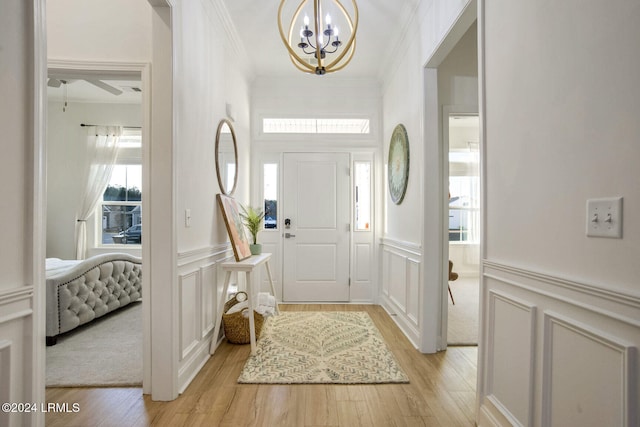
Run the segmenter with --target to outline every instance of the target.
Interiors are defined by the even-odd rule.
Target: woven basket
[[[236,344],[246,344],[250,342],[250,333],[249,318],[244,316],[248,309],[228,314],[227,313],[234,305],[247,300],[247,293],[240,291],[231,299],[225,303],[222,317],[224,332],[229,342]],[[256,341],[260,336],[261,331],[264,323],[264,316],[258,313],[254,309],[254,317]]]

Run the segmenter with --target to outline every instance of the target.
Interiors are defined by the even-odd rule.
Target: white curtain
[[[87,165],[84,176],[86,186],[82,196],[80,209],[76,212],[76,259],[80,260],[86,258],[87,243],[86,239],[87,229],[86,224],[87,220],[94,212],[98,203],[102,198],[105,190],[110,180],[113,169],[116,162],[118,151],[118,142],[122,133],[122,127],[110,126],[96,126],[88,128],[87,143]]]

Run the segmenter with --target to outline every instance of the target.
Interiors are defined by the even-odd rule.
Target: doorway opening
[[[479,125],[478,114],[460,112],[460,108],[445,107],[443,117],[443,139],[448,157],[448,255],[449,265],[448,290],[449,296],[447,326],[447,345],[478,345],[479,306],[479,254],[480,232],[480,186],[479,163]]]
[[[48,70],[47,167],[47,213],[46,258],[73,260],[123,252],[141,259],[150,239],[142,236],[142,225],[146,216],[142,195],[148,188],[145,183],[145,151],[149,149],[144,143],[149,111],[149,97],[144,88],[148,88],[149,68],[144,64],[97,64],[75,61],[50,61]],[[62,335],[55,346],[46,348],[46,386],[92,386],[148,383],[149,373],[146,340],[150,340],[148,314],[149,289],[147,277],[142,276],[142,302],[138,300],[90,321]],[[83,340],[92,335],[95,328],[105,328],[124,315],[129,328],[115,328],[128,335],[120,342],[130,341],[135,354],[126,365],[128,373],[123,373],[122,364],[108,362],[119,359],[97,348],[91,364],[83,367],[64,357],[64,345],[73,350],[74,346],[86,346]],[[108,144],[116,153],[108,169],[101,152]],[[103,170],[110,171],[99,179],[86,179],[84,171]],[[102,375],[98,378],[91,374],[96,360],[100,361]],[[104,181],[104,189],[93,189],[87,184]],[[78,234],[76,218],[81,219],[86,230]],[[84,233],[87,239],[76,239]],[[88,203],[90,197],[96,203]]]

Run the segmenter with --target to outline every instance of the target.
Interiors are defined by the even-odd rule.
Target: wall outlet
[[[590,199],[587,202],[586,234],[590,237],[599,237],[622,238],[622,197],[614,198]]]

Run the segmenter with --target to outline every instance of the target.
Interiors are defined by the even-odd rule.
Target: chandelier
[[[285,5],[288,0],[281,0],[278,12],[278,25],[281,38],[287,49],[291,60],[298,69],[304,72],[318,75],[322,75],[340,70],[346,66],[352,58],[355,51],[355,37],[358,25],[358,10],[355,0],[351,0],[353,8],[352,18],[339,0],[323,0],[334,14],[334,19],[329,12],[323,18],[322,0],[302,0],[295,10],[291,15],[288,31],[285,33],[282,22],[285,14],[293,12],[291,7],[288,11]],[[306,11],[301,21],[300,16],[307,5],[309,10],[313,2],[313,14],[310,18]],[[343,43],[344,37],[341,31],[345,25],[349,31],[347,41]]]

